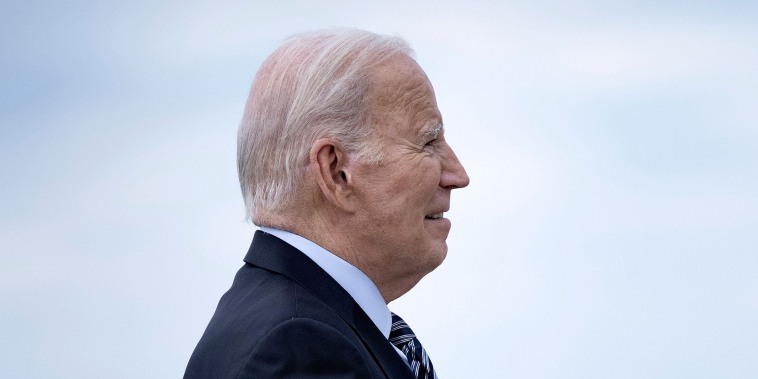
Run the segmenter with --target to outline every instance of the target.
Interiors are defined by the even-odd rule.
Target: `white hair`
[[[371,143],[372,128],[368,121],[366,98],[369,85],[368,75],[369,69],[398,54],[412,56],[412,51],[403,39],[352,29],[339,29],[298,34],[290,38],[264,61],[253,82],[238,133],[238,174],[248,218],[259,225],[263,220],[256,219],[256,214],[275,214],[292,203],[307,164],[312,143],[320,138],[334,138],[352,158],[367,163],[378,162],[381,158],[380,146]]]

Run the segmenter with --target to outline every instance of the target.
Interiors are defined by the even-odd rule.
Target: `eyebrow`
[[[440,133],[444,133],[444,126],[440,123],[436,123],[428,126],[422,131],[422,135],[425,137],[430,138],[436,138],[438,137]]]

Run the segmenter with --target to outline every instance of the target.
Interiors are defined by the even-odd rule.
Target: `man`
[[[446,255],[450,221],[442,217],[449,207],[451,189],[468,186],[469,178],[444,137],[441,117],[429,79],[410,55],[410,48],[400,39],[355,30],[339,30],[303,34],[291,38],[263,63],[253,83],[238,135],[238,172],[248,215],[260,228],[229,291],[225,294],[189,362],[184,378],[436,378],[429,358],[406,324],[387,309],[387,304],[409,291],[421,278],[441,264]]]

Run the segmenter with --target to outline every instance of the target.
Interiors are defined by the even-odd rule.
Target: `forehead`
[[[441,122],[432,86],[424,72],[414,60],[406,56],[396,56],[372,70],[370,77],[370,88],[368,96],[374,114],[402,113],[413,118],[412,122],[431,122],[436,121]]]

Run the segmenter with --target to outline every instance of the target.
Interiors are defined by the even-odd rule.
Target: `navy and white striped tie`
[[[432,363],[429,357],[426,353],[421,344],[411,329],[404,320],[394,313],[392,313],[392,324],[389,337],[389,341],[404,353],[408,360],[412,371],[416,378],[421,379],[437,379],[437,375],[434,371]]]

